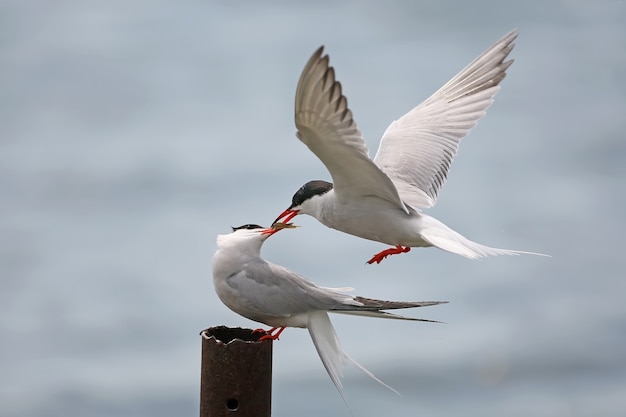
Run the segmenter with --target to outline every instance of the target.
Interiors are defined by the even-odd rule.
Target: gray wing
[[[298,130],[297,136],[325,165],[332,177],[335,195],[340,199],[367,196],[376,196],[392,203],[408,212],[399,194],[390,178],[370,159],[367,147],[348,107],[347,100],[342,93],[341,84],[335,80],[334,68],[329,66],[329,56],[324,54],[321,46],[310,58],[301,75],[297,88],[295,102],[295,123]]]
[[[248,310],[264,315],[270,315],[278,317],[286,317],[296,314],[322,310],[327,311],[347,303],[359,304],[352,300],[352,296],[343,293],[338,289],[323,288],[284,267],[270,263],[259,258],[248,263],[242,271],[228,278],[229,285],[238,292],[239,298],[238,302],[243,303]]]
[[[470,131],[485,114],[499,89],[499,84],[505,77],[507,68],[512,64],[512,60],[504,61],[514,47],[514,41],[518,34],[516,30],[506,35],[483,53],[425,101],[391,124],[384,133],[374,161],[393,181],[403,201],[416,208],[426,208],[434,205],[439,191],[446,179],[450,165],[457,151],[460,140]]]
[[[359,308],[361,310],[384,310],[401,309],[423,307],[447,303],[447,301],[426,301],[412,302],[390,301],[367,298],[355,295],[354,300],[362,304]]]
[[[242,271],[228,278],[228,283],[231,288],[237,291],[238,297],[237,302],[244,305],[248,317],[260,317],[269,315],[276,317],[286,317],[296,314],[318,311],[330,311],[339,313],[386,318],[391,318],[421,321],[431,321],[404,317],[379,310],[411,308],[429,306],[444,303],[440,301],[406,302],[387,301],[349,295],[344,292],[352,288],[333,288],[321,287],[284,267],[257,258],[249,262]]]
[[[404,320],[428,322],[439,322],[433,320],[413,318],[390,313],[381,310],[387,310],[413,308],[432,306],[447,303],[447,301],[432,301],[410,302],[388,301],[368,298],[357,296],[353,299],[361,305],[358,306],[344,305],[331,311],[334,313],[380,318],[397,319]]]

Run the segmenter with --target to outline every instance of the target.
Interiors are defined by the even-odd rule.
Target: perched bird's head
[[[317,205],[320,197],[321,197],[333,189],[333,184],[329,182],[321,180],[312,180],[303,185],[292,197],[292,204],[274,220],[273,225],[280,221],[284,224],[286,224],[292,219],[299,214],[307,214],[312,215],[316,212],[315,208]]]
[[[233,233],[238,233],[243,236],[247,236],[262,235],[266,238],[281,230],[286,229],[290,229],[297,228],[300,227],[292,224],[288,224],[280,222],[274,222],[271,227],[267,228],[259,225],[253,224],[247,224],[237,227],[232,227]]]
[[[275,233],[286,228],[296,228],[297,226],[290,224],[276,223],[268,228],[255,224],[247,224],[236,227],[232,227],[232,233],[222,235],[218,235],[217,242],[219,247],[223,248],[228,247],[235,247],[242,248],[246,246],[260,247],[264,241]]]

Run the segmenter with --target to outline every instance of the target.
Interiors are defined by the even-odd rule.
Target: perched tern
[[[407,252],[413,247],[436,247],[471,259],[500,254],[515,255],[529,252],[492,248],[471,241],[434,218],[422,213],[420,209],[432,207],[445,180],[461,139],[475,126],[492,102],[513,60],[504,61],[514,47],[517,31],[512,31],[494,44],[425,101],[391,124],[384,133],[375,158],[370,159],[366,145],[349,108],[340,84],[335,78],[335,73],[321,47],[311,56],[301,75],[295,96],[295,120],[298,138],[325,164],[334,183],[320,180],[307,182],[293,195],[292,204],[274,221],[286,223],[299,214],[309,214],[326,226],[357,236],[395,246],[373,256],[367,263],[379,263],[389,255]]]
[[[260,339],[276,339],[286,327],[307,328],[320,358],[330,377],[345,401],[341,379],[343,367],[350,361],[380,383],[395,391],[343,352],[327,312],[393,319],[433,322],[429,320],[406,317],[383,311],[388,310],[429,306],[445,303],[441,301],[409,302],[384,301],[345,294],[352,288],[329,288],[319,286],[284,267],[266,261],[260,257],[261,247],[267,238],[288,225],[282,225],[265,228],[258,225],[248,224],[233,228],[233,233],[217,236],[217,251],[214,256],[212,267],[214,287],[219,298],[228,308],[244,317],[273,327]]]

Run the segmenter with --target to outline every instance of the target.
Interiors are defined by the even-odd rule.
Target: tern
[[[341,379],[344,366],[351,362],[371,377],[393,391],[397,392],[351,358],[343,351],[328,314],[330,312],[361,316],[428,322],[435,321],[406,317],[384,311],[390,310],[430,306],[445,303],[445,301],[404,302],[385,301],[346,294],[352,288],[333,288],[321,287],[284,267],[269,262],[260,257],[260,249],[267,238],[288,225],[281,224],[267,228],[252,223],[238,227],[234,227],[232,233],[217,236],[217,250],[213,258],[212,269],[214,286],[219,299],[234,312],[249,319],[273,327],[260,339],[277,339],[286,327],[306,328],[323,364],[341,396],[345,400]]]
[[[479,56],[430,97],[390,125],[383,135],[376,156],[371,160],[365,142],[355,122],[328,56],[323,54],[323,45],[312,55],[300,76],[295,99],[295,121],[298,138],[324,163],[332,178],[332,183],[321,180],[308,181],[293,196],[291,205],[274,221],[286,223],[299,214],[311,215],[326,226],[352,235],[394,246],[373,256],[367,263],[380,263],[386,256],[407,252],[413,247],[434,247],[472,259],[494,255],[536,254],[531,252],[493,248],[471,241],[436,219],[420,211],[435,204],[439,191],[445,180],[461,139],[475,126],[491,104],[513,60],[504,61],[514,47],[517,31],[511,31]]]

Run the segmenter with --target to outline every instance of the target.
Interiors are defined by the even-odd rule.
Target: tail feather
[[[504,249],[490,247],[472,241],[450,228],[441,222],[429,216],[422,215],[423,227],[421,234],[422,238],[434,246],[440,249],[472,259],[476,259],[489,256],[504,255],[517,255],[526,254],[542,256],[550,256],[548,255],[539,253],[524,251]]]
[[[308,330],[320,358],[331,379],[345,402],[345,398],[341,380],[346,363],[351,360],[344,352],[327,313],[323,311],[317,311],[310,315],[308,326]]]
[[[378,378],[368,370],[346,354],[343,350],[327,313],[323,311],[318,311],[311,314],[309,319],[308,330],[320,358],[331,379],[339,392],[343,400],[347,403],[345,397],[341,380],[343,376],[343,370],[348,362],[352,363],[366,374],[387,388],[399,395],[397,391]]]
[[[409,317],[404,316],[383,311],[359,310],[332,310],[331,312],[333,313],[349,315],[365,317],[381,318],[388,319],[394,319],[414,321],[424,322],[439,323],[445,323],[443,322],[434,320],[424,319]]]

